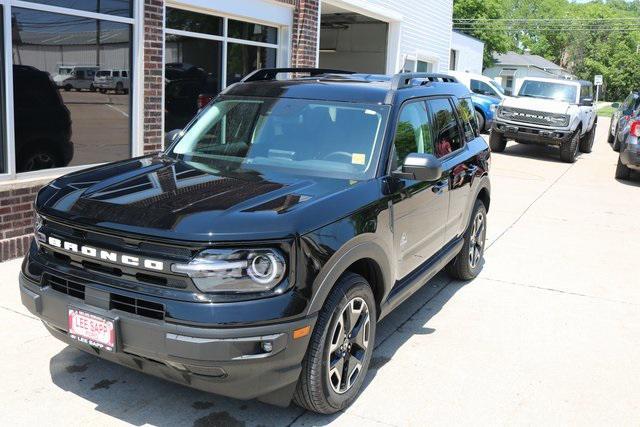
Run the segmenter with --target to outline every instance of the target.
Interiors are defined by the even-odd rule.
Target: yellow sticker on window
[[[365,158],[366,160],[365,154],[361,153],[352,153],[352,164],[359,165],[364,165],[365,163]]]

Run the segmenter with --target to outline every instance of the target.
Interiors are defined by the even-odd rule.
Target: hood
[[[527,97],[510,97],[504,99],[502,103],[502,107],[508,107],[517,108],[534,111],[546,112],[556,114],[567,114],[569,107],[572,105],[564,101]]]
[[[161,157],[145,157],[106,165],[75,173],[57,179],[38,193],[36,208],[43,216],[77,225],[115,231],[119,234],[132,234],[160,239],[201,242],[280,239],[287,238],[313,230],[340,218],[368,202],[362,198],[375,198],[374,181],[353,181],[342,179],[303,177],[285,174],[264,175],[253,171],[240,171],[231,175],[217,175],[197,169],[184,162]]]
[[[501,99],[497,97],[488,96],[486,95],[476,94],[472,94],[471,98],[473,103],[476,104],[484,105],[488,106],[501,103]]]
[[[53,77],[54,82],[61,82],[71,78],[71,75],[67,74],[58,74]]]

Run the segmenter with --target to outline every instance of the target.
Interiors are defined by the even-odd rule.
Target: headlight
[[[284,278],[286,270],[286,263],[284,258],[278,250],[272,249],[210,249],[199,253],[194,259],[187,264],[173,264],[170,269],[176,273],[185,274],[192,278],[197,288],[203,292],[212,293],[259,293],[273,290]]]
[[[551,116],[550,119],[550,123],[556,125],[567,126],[569,123],[569,117],[567,116]]]
[[[44,221],[41,215],[36,212],[35,214],[34,223],[34,234],[36,243],[43,242],[47,241],[46,240],[45,235],[40,231],[43,225],[44,225]]]

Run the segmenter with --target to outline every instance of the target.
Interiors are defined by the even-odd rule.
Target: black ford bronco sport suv
[[[60,340],[114,362],[195,388],[241,399],[255,399],[278,405],[296,404],[321,413],[333,413],[351,404],[363,384],[376,340],[376,324],[444,267],[457,279],[473,279],[481,270],[490,197],[488,144],[478,134],[469,91],[449,76],[421,73],[378,76],[317,69],[260,69],[224,91],[176,136],[163,153],[95,167],[58,178],[42,189],[37,196],[35,238],[22,266],[20,285],[23,304]],[[286,73],[297,73],[290,79],[275,78]]]

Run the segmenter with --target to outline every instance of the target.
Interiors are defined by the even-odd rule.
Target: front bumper
[[[273,404],[285,406],[290,402],[301,370],[301,364],[311,335],[293,340],[293,330],[308,326],[313,329],[316,318],[311,317],[291,322],[248,327],[226,328],[197,327],[142,317],[105,306],[89,304],[83,299],[73,297],[31,280],[21,273],[19,278],[22,303],[33,314],[41,319],[51,334],[68,344],[108,360],[136,370],[205,391],[240,399],[257,399]],[[117,326],[117,345],[116,352],[100,350],[72,339],[67,335],[68,327],[68,306],[115,319]],[[267,341],[272,346],[269,352],[264,345]]]
[[[620,153],[620,159],[622,163],[629,168],[640,172],[640,146],[635,144],[633,145],[626,145],[624,149]]]
[[[525,143],[545,145],[554,145],[558,146],[571,139],[573,132],[568,128],[552,129],[542,128],[529,125],[509,123],[495,120],[492,127],[492,132],[497,132],[503,135],[505,138],[514,140],[520,143]]]

